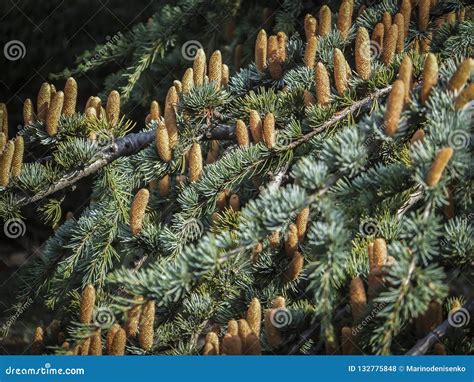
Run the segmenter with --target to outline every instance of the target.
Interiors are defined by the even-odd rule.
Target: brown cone
[[[388,98],[386,111],[384,117],[385,133],[389,136],[393,136],[397,131],[400,118],[403,108],[404,104],[405,92],[405,86],[403,80],[396,80],[393,85]]]
[[[315,78],[316,98],[319,105],[324,106],[328,105],[330,101],[330,85],[329,76],[326,68],[323,63],[319,62],[316,65],[315,74]]]
[[[316,56],[317,46],[317,37],[315,36],[311,36],[307,41],[304,57],[304,61],[306,66],[312,68],[314,67],[315,60]]]
[[[355,57],[356,71],[360,77],[364,80],[369,80],[371,73],[371,61],[370,42],[369,35],[367,31],[364,27],[360,27],[357,31],[356,37],[355,48]]]
[[[45,122],[47,117],[49,106],[51,99],[51,89],[48,83],[44,82],[41,86],[37,97],[37,117],[39,121],[41,121]]]
[[[433,53],[428,53],[425,60],[423,72],[422,89],[421,88],[420,98],[422,103],[426,104],[427,101],[432,88],[435,86],[438,80],[438,66],[436,57]]]
[[[139,330],[139,343],[142,348],[147,351],[151,350],[154,342],[154,329],[155,307],[155,301],[150,299],[143,307],[142,312],[140,317]]]
[[[208,73],[210,83],[211,82],[215,82],[216,89],[219,89],[221,84],[222,74],[222,58],[220,50],[216,50],[211,56],[209,60],[209,68]]]
[[[34,355],[40,355],[43,353],[44,347],[44,332],[42,327],[38,326],[35,330],[31,347],[31,354]]]
[[[87,353],[90,355],[102,355],[101,331],[101,330],[102,329],[97,329],[91,337],[90,340],[89,352]]]
[[[252,137],[254,143],[259,143],[263,138],[263,133],[262,122],[259,114],[255,110],[251,110],[250,112],[249,119],[249,126]]]
[[[204,78],[206,74],[206,56],[203,49],[198,49],[198,50],[194,59],[193,66],[193,71],[194,85],[197,86],[202,86],[204,83]]]
[[[426,178],[426,182],[429,187],[435,187],[438,183],[447,165],[453,154],[453,149],[450,147],[445,147],[439,151],[434,160],[427,174]]]
[[[93,312],[95,306],[96,296],[96,292],[94,286],[91,284],[87,284],[82,293],[81,303],[80,310],[80,322],[83,324],[87,324],[91,323]]]
[[[138,235],[141,231],[146,209],[148,204],[149,198],[149,192],[146,188],[141,188],[137,193],[132,203],[130,214],[130,224],[131,230],[133,235]]]
[[[352,0],[344,0],[341,4],[338,14],[337,19],[337,27],[342,36],[344,40],[348,38],[349,31],[352,25],[352,20],[353,4]]]
[[[114,91],[111,91],[108,97],[106,109],[106,116],[108,124],[113,127],[114,126],[118,123],[119,119],[120,111],[120,95],[116,90],[112,90]]]
[[[249,134],[244,122],[240,119],[239,118],[236,122],[236,136],[237,144],[240,146],[248,146],[249,144]]]
[[[332,21],[332,14],[330,9],[327,5],[323,5],[320,10],[319,13],[319,35],[321,36],[325,36],[329,34],[331,32],[332,26],[331,27]]]
[[[275,125],[275,121],[273,113],[270,112],[265,115],[264,123],[263,124],[263,139],[265,143],[266,146],[270,149],[274,147],[276,139]]]
[[[392,24],[387,33],[384,37],[384,43],[382,55],[383,64],[387,65],[391,64],[393,60],[397,48],[398,34],[398,28],[397,24]]]
[[[367,297],[364,285],[362,280],[358,277],[354,277],[351,282],[350,287],[350,299],[352,314],[354,321],[359,321],[363,316],[367,303]]]
[[[267,60],[267,37],[266,33],[264,29],[263,29],[258,33],[255,48],[255,61],[256,67],[258,71],[262,71],[265,69]]]
[[[251,301],[249,306],[247,310],[246,318],[249,325],[253,332],[258,336],[260,335],[261,322],[262,318],[262,313],[260,301],[256,298],[253,298]]]
[[[202,154],[201,146],[197,142],[193,143],[189,152],[189,178],[191,182],[195,182],[199,180],[201,176],[203,167]]]
[[[474,67],[474,59],[470,58],[465,58],[458,67],[456,71],[450,79],[448,83],[448,88],[453,91],[458,91],[464,86],[466,82],[469,78],[472,71]]]
[[[312,15],[308,14],[305,16],[304,23],[304,27],[305,31],[306,41],[308,41],[311,37],[316,36],[317,26],[317,21]]]
[[[304,263],[304,258],[299,251],[295,251],[293,254],[292,260],[290,262],[287,269],[286,270],[283,275],[283,280],[286,282],[291,282],[297,279],[303,269]]]
[[[343,54],[337,47],[334,51],[334,76],[336,88],[339,94],[342,95],[346,92],[348,79],[347,76],[347,68],[346,70],[347,63]]]
[[[170,162],[172,158],[172,152],[170,146],[168,131],[164,122],[159,120],[156,130],[155,137],[155,143],[158,154],[161,159],[165,162]]]
[[[55,93],[48,110],[47,115],[46,128],[49,136],[55,136],[58,131],[58,127],[64,100],[64,93],[61,91]]]
[[[412,85],[412,78],[413,66],[411,58],[407,55],[403,58],[403,59],[399,68],[398,75],[398,79],[403,81],[405,90],[405,95],[404,99],[405,103],[409,102],[410,97],[410,93]]]
[[[125,353],[126,339],[126,334],[124,329],[120,328],[116,331],[116,332],[113,338],[112,344],[110,350],[110,355],[124,355]]]
[[[64,90],[64,102],[62,111],[64,115],[70,117],[75,114],[76,108],[77,96],[78,92],[77,83],[73,77],[69,77],[66,82]]]

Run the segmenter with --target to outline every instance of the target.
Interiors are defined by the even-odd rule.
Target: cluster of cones
[[[295,222],[290,224],[287,231],[282,241],[281,233],[277,231],[273,232],[268,238],[268,246],[274,251],[278,251],[283,250],[289,260],[287,268],[283,271],[281,276],[284,283],[288,283],[296,280],[302,272],[304,265],[304,258],[299,250],[299,246],[302,242],[306,234],[310,212],[309,207],[305,207],[296,215]],[[263,251],[264,243],[259,242],[254,246],[252,253],[252,259],[254,262],[258,260],[258,255]]]
[[[271,149],[275,146],[276,140],[275,118],[273,112],[268,112],[264,117],[263,122],[258,112],[252,109],[249,114],[249,127],[247,127],[245,123],[241,118],[236,121],[236,136],[237,144],[242,147],[250,145],[251,140],[256,144],[263,141],[267,148]]]
[[[400,66],[398,74],[398,78],[394,83],[388,98],[386,111],[384,117],[384,127],[386,135],[393,136],[398,130],[399,124],[404,107],[410,99],[410,92],[412,88],[412,62],[409,56],[405,56]],[[466,84],[474,68],[474,59],[467,58],[460,63],[456,71],[450,79],[447,86],[449,90],[455,94],[455,109],[462,109],[466,104],[474,99],[474,84]],[[421,102],[426,105],[429,99],[430,94],[438,81],[438,63],[435,55],[429,52],[425,59],[421,84],[420,95]],[[438,183],[446,167],[454,152],[452,147],[445,147],[440,149],[426,175],[425,182],[428,187],[435,187]],[[424,139],[425,133],[423,129],[419,129],[413,135],[410,141],[413,144]]]
[[[34,333],[31,349],[31,353],[37,355],[45,353],[47,341],[53,345],[60,344],[60,348],[65,354],[74,355],[125,355],[127,339],[137,338],[141,348],[147,351],[153,347],[154,335],[155,301],[144,302],[142,298],[136,298],[136,304],[127,313],[123,326],[113,322],[114,318],[111,312],[107,312],[107,319],[111,321],[108,329],[104,339],[102,334],[101,323],[95,322],[94,313],[97,313],[95,288],[90,284],[84,288],[81,299],[79,318],[79,323],[90,328],[90,335],[78,340],[73,344],[65,340],[65,335],[61,328],[61,324],[58,320],[54,320],[45,331],[42,327],[37,327]]]
[[[7,187],[10,181],[11,177],[16,177],[20,176],[23,164],[24,150],[24,140],[22,136],[18,135],[13,139],[9,141],[8,128],[8,114],[6,104],[0,104],[0,187]]]
[[[244,318],[237,320],[230,320],[227,325],[226,331],[223,337],[219,338],[220,329],[216,324],[206,335],[202,352],[205,355],[260,355],[262,351],[261,333],[262,317],[262,310],[260,301],[256,298],[252,298]],[[286,303],[284,298],[280,296],[274,299],[271,303],[271,307],[264,312],[263,322],[265,335],[268,346],[272,349],[276,349],[282,345],[284,341],[280,330],[290,319],[282,320],[276,317],[283,312],[285,317],[290,314],[285,307]]]

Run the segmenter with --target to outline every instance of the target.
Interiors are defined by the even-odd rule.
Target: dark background
[[[48,75],[73,67],[77,56],[99,44],[103,44],[119,32],[124,34],[139,22],[146,21],[157,9],[160,1],[146,0],[82,0],[78,1],[64,0],[1,0],[0,8],[0,102],[6,103],[9,113],[10,134],[15,135],[15,127],[22,124],[22,109],[24,100],[29,97],[35,102],[37,93],[42,83],[47,80],[55,85],[57,89],[62,89],[65,81],[51,81]],[[104,74],[99,70],[77,79],[79,87],[79,97],[85,97],[99,92],[103,87]],[[7,60],[4,53],[4,45],[11,40],[21,41],[27,50],[24,57],[14,61]],[[84,105],[86,100],[79,98],[79,106]]]
[[[124,34],[139,22],[146,21],[156,10],[161,2],[149,0],[81,0],[77,1],[67,0],[0,0],[0,103],[7,104],[10,137],[14,136],[23,122],[22,111],[24,99],[31,98],[36,105],[37,92],[44,81],[52,82],[58,90],[64,88],[64,80],[52,81],[49,75],[74,66],[76,58],[86,50],[90,50],[99,44],[103,44],[119,32]],[[2,224],[0,235],[0,321],[9,316],[17,297],[13,292],[16,287],[17,270],[24,264],[27,257],[39,255],[41,243],[53,233],[52,227],[45,227],[35,217],[35,210],[26,208],[23,214],[27,222],[27,234],[14,240],[4,237]],[[44,308],[33,302],[24,315],[15,322],[6,338],[0,340],[0,354],[21,354],[27,350],[35,324],[47,318]],[[79,90],[78,108],[83,107],[89,95],[96,94],[103,88],[103,80],[106,74],[115,70],[109,66],[105,69],[93,71],[82,77],[77,78]],[[5,58],[4,47],[11,40],[21,41],[25,47],[25,56],[14,61]]]

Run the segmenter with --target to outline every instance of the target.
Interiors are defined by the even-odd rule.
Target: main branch
[[[124,156],[128,156],[136,153],[152,142],[155,136],[155,130],[150,131],[130,134],[111,143],[102,149],[97,155],[97,159],[83,168],[74,170],[66,174],[58,181],[47,188],[37,193],[31,197],[24,197],[17,199],[16,204],[19,206],[24,206],[38,201],[63,189],[74,184],[79,180],[93,174],[118,158]]]

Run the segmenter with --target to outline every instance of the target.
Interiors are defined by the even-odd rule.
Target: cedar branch
[[[447,333],[453,329],[453,327],[447,319],[439,325],[431,332],[423,338],[418,341],[405,355],[419,355],[426,354],[433,345],[441,340]],[[467,310],[470,317],[474,316],[474,298],[472,298],[462,307]]]

